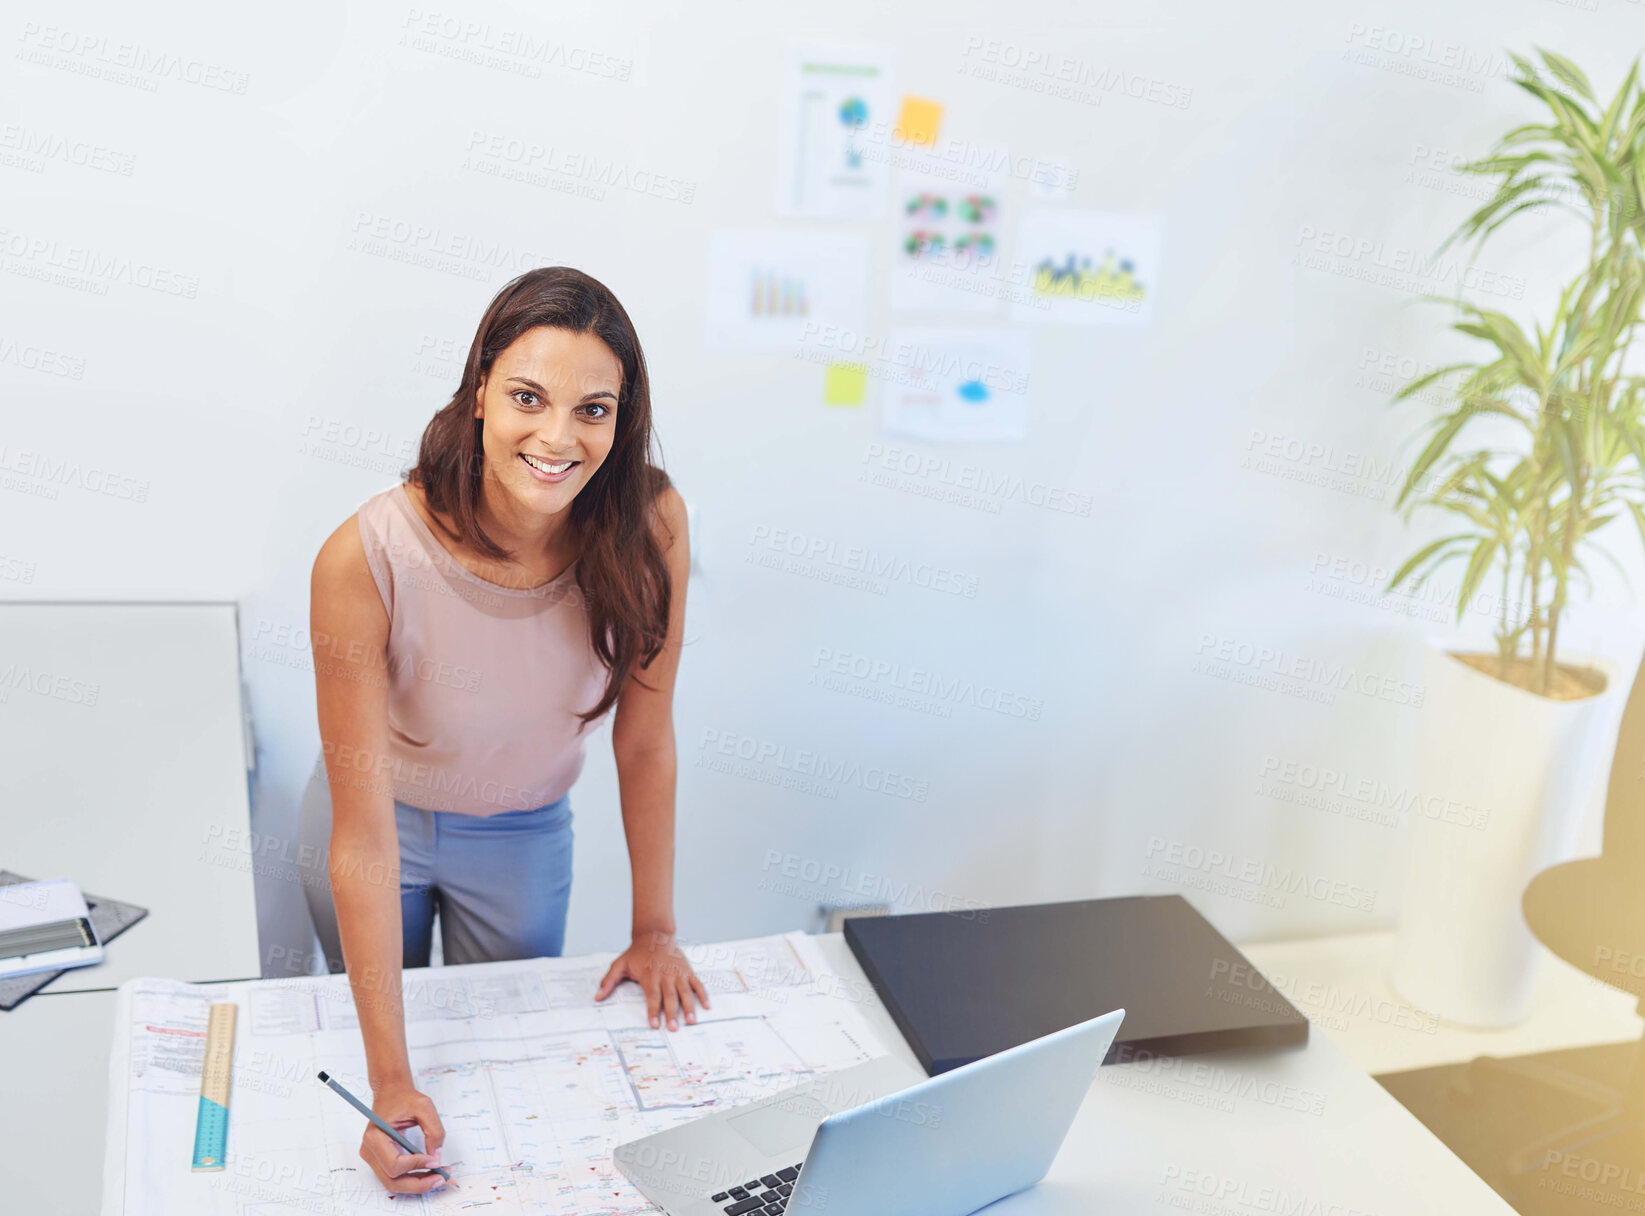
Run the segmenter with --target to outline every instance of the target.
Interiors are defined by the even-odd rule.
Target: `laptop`
[[[663,1132],[619,1145],[612,1156],[617,1167],[649,1200],[672,1216],[963,1216],[1039,1181],[1051,1165],[1125,1015],[1122,1008],[929,1078],[917,1067],[885,1056],[816,1077],[760,1100],[711,1114]]]

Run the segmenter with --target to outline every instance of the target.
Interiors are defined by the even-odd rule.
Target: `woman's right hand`
[[[408,1084],[373,1091],[373,1111],[386,1122],[400,1130],[415,1126],[422,1128],[426,1153],[407,1154],[386,1134],[373,1124],[367,1123],[359,1154],[388,1190],[400,1194],[420,1194],[446,1187],[446,1181],[438,1172],[416,1173],[440,1165],[440,1151],[444,1138],[443,1128],[432,1100]]]

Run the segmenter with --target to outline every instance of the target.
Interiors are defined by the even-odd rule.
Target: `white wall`
[[[1411,295],[1448,284],[1369,282],[1376,253],[1317,268],[1299,256],[1317,232],[1428,254],[1475,202],[1447,158],[1477,154],[1532,107],[1505,79],[1503,48],[1556,47],[1612,90],[1645,34],[1645,7],[1630,0],[1249,5],[865,4],[845,2],[823,19],[756,4],[586,6],[570,21],[533,4],[469,4],[462,15],[632,61],[627,81],[550,65],[536,78],[399,45],[412,4],[301,4],[231,22],[217,6],[15,5],[6,24],[17,56],[0,85],[0,389],[4,402],[0,593],[12,598],[233,599],[242,605],[244,672],[259,741],[255,828],[279,850],[295,849],[295,804],[318,747],[304,635],[309,564],[323,537],[407,464],[426,419],[449,395],[480,312],[498,286],[529,266],[566,261],[613,287],[645,341],[665,462],[698,516],[686,652],[677,692],[680,928],[691,939],[753,934],[806,924],[816,895],[783,886],[771,854],[849,871],[848,880],[909,908],[925,894],[988,903],[1181,889],[1233,936],[1306,934],[1392,923],[1400,831],[1256,793],[1264,763],[1295,761],[1407,787],[1417,709],[1349,691],[1327,704],[1206,675],[1194,663],[1225,640],[1418,684],[1424,620],[1357,597],[1356,564],[1390,570],[1420,542],[1391,511],[1393,479],[1325,471],[1345,459],[1403,464],[1422,409],[1386,404],[1403,376],[1378,373],[1467,353]],[[1150,327],[1035,330],[1030,442],[1019,446],[910,447],[1093,496],[1088,519],[1009,502],[997,515],[857,480],[879,432],[877,410],[824,409],[818,367],[787,357],[711,357],[702,348],[706,247],[712,228],[771,225],[782,47],[802,35],[893,46],[900,90],[945,102],[944,135],[1076,163],[1076,206],[1162,213],[1167,243]],[[577,878],[568,951],[615,947],[626,935],[627,878],[608,734],[601,733],[577,789]],[[548,142],[696,184],[689,204],[609,189],[602,200],[498,180],[463,168],[475,130]],[[761,526],[941,563],[978,579],[974,600],[897,583],[875,596],[751,564]],[[1044,703],[1037,722],[958,705],[946,719],[813,686],[820,649],[999,686]],[[925,803],[851,787],[825,798],[698,766],[730,734],[897,770],[928,784]],[[1370,911],[1307,898],[1208,893],[1148,871],[1165,844],[1294,866],[1372,894]],[[1538,221],[1505,235],[1480,263],[1526,284],[1513,312],[1542,311],[1582,250],[1563,230]],[[966,74],[992,43],[1064,55],[1122,85],[1086,104]],[[1601,566],[1597,596],[1574,610],[1563,638],[1632,672],[1641,643],[1633,594]],[[268,971],[307,946],[306,909],[275,857],[258,889]],[[385,257],[352,244],[376,216],[439,233]],[[1619,525],[1609,540],[1637,583],[1639,543]],[[1269,442],[1333,453],[1250,465]],[[1130,81],[1162,82],[1181,107],[1126,96]],[[876,276],[887,269],[890,219],[872,225]],[[1489,622],[1431,628],[1482,643]],[[115,477],[38,472],[38,458]],[[893,321],[877,290],[873,330]]]

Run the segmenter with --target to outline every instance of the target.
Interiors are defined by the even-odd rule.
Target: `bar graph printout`
[[[715,1107],[738,1104],[889,1051],[860,1013],[865,988],[833,970],[807,935],[796,933],[688,949],[713,1003],[693,1027],[651,1030],[638,987],[627,982],[603,1003],[592,998],[612,955],[429,968],[406,972],[403,997],[415,1083],[437,1105],[447,1136],[441,1156],[458,1187],[423,1197],[391,1198],[357,1154],[365,1121],[316,1079],[323,1068],[364,1099],[370,1093],[353,998],[342,975],[202,985],[134,978],[120,987],[110,1068],[110,1108],[104,1175],[103,1216],[283,1216],[446,1211],[610,1216],[657,1211],[613,1168],[615,1145],[676,1125]],[[209,1006],[227,1000],[239,1005],[225,1165],[220,1173],[190,1171]]]

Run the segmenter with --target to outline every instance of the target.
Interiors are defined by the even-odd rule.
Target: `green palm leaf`
[[[1621,569],[1595,536],[1626,512],[1645,545],[1645,378],[1626,371],[1645,305],[1645,91],[1637,58],[1608,102],[1601,104],[1583,69],[1556,52],[1537,47],[1540,66],[1512,51],[1513,84],[1541,108],[1540,120],[1516,124],[1460,171],[1495,180],[1495,190],[1442,241],[1439,254],[1460,240],[1477,249],[1517,217],[1533,212],[1580,216],[1588,263],[1561,291],[1547,319],[1522,322],[1502,311],[1445,299],[1454,331],[1481,344],[1481,358],[1432,370],[1404,384],[1392,401],[1416,402],[1438,387],[1453,404],[1422,423],[1423,448],[1404,478],[1394,505],[1408,517],[1419,507],[1465,521],[1465,529],[1426,543],[1400,565],[1387,589],[1422,584],[1453,559],[1466,558],[1457,616],[1490,577],[1502,579],[1502,608],[1495,632],[1500,653],[1511,657],[1529,640],[1543,681],[1552,669],[1559,626],[1573,586],[1593,590],[1586,556],[1592,552]],[[1482,428],[1467,434],[1487,442],[1463,448],[1459,437],[1475,418]]]

